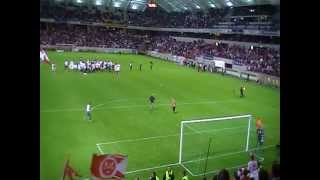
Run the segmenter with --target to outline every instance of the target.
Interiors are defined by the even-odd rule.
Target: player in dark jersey
[[[150,62],[150,67],[151,71],[153,67],[153,62],[151,60]]]
[[[242,86],[240,88],[240,97],[244,97],[244,94],[245,88],[246,87]]]
[[[262,146],[264,142],[264,135],[265,137],[264,129],[263,128],[259,128],[258,130],[257,128],[257,134],[258,140],[257,144],[258,146]]]
[[[152,94],[149,98],[150,103],[151,105],[151,109],[155,108],[154,107],[155,98]]]
[[[141,72],[142,68],[142,64],[139,65],[139,69]]]

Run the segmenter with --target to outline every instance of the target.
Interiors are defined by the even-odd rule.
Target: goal
[[[189,172],[192,176],[199,176],[216,172],[224,168],[236,168],[245,165],[248,161],[248,152],[254,148],[254,140],[255,134],[249,131],[255,130],[251,128],[252,124],[252,115],[239,115],[241,116],[236,116],[213,118],[184,121],[181,121],[179,157],[179,164]]]

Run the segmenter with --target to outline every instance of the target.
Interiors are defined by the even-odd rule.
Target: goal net
[[[252,149],[256,147],[255,140],[255,136],[254,129],[251,121],[252,117],[251,115],[244,115],[240,116],[236,116],[215,118],[197,120],[181,121],[180,139],[179,164],[185,168],[191,175],[198,176],[218,171],[224,168],[234,168],[245,165],[248,161],[248,154]]]

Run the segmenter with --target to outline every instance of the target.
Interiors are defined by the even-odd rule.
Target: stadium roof
[[[175,11],[176,12],[184,11],[203,10],[211,8],[215,8],[234,7],[241,6],[260,5],[275,4],[279,4],[281,0],[156,0],[157,5],[162,7],[165,10],[169,12]],[[89,4],[99,6],[105,6],[109,7],[111,6],[116,8],[127,9],[142,11],[147,7],[149,0],[50,0],[48,1],[65,2],[65,1],[72,2],[78,4]],[[45,1],[47,0],[42,0]]]

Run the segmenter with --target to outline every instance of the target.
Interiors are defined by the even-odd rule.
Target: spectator
[[[164,175],[164,178],[162,179],[169,180],[174,180],[175,176],[174,175],[173,169],[172,171],[171,167],[168,167]]]
[[[259,171],[259,178],[257,179],[262,180],[269,180],[269,175],[267,171],[263,168],[260,168]]]
[[[157,177],[156,172],[153,172],[150,178],[150,180],[160,180],[158,176]]]
[[[280,180],[280,164],[278,162],[274,161],[272,165],[271,174],[271,179],[274,180]]]
[[[215,179],[217,180],[229,180],[230,178],[230,176],[228,170],[224,169],[220,170],[218,174],[216,176],[215,175],[213,179],[217,178]]]
[[[258,175],[259,177],[258,170],[258,163],[256,159],[255,160],[255,155],[253,154],[251,154],[250,158],[250,162],[249,160],[248,165],[249,177],[255,180],[259,180]]]

